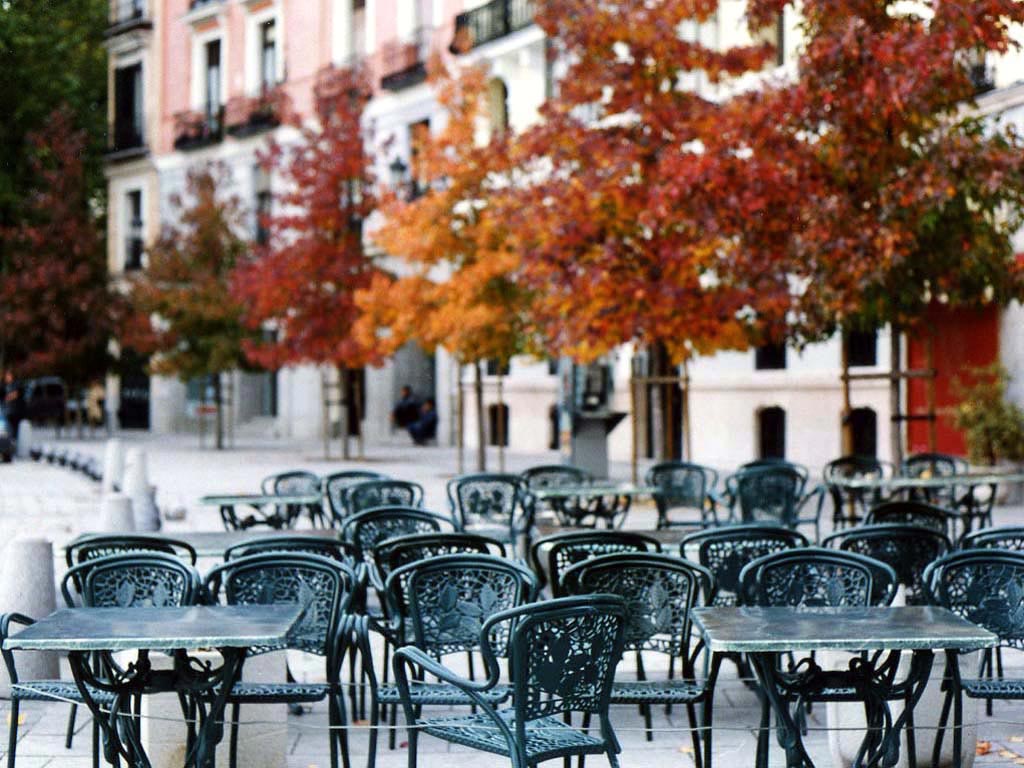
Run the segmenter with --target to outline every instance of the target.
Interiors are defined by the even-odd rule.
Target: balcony
[[[138,30],[151,30],[153,26],[152,20],[147,11],[146,0],[114,0],[111,6],[110,23],[106,32],[106,37],[110,38],[125,33]]]
[[[410,87],[426,80],[426,63],[430,50],[432,28],[421,27],[415,31],[410,39],[393,41],[382,46],[380,52],[381,74],[381,87],[386,90],[395,91]]]
[[[110,133],[111,139],[105,158],[109,162],[120,162],[144,156],[148,153],[148,148],[145,142],[141,127],[132,123],[127,124],[115,123]]]
[[[453,54],[465,53],[479,46],[501,38],[529,26],[534,22],[535,8],[535,0],[491,0],[491,2],[472,10],[457,15],[455,21],[455,33],[449,49]]]
[[[275,87],[256,97],[240,97],[229,100],[225,109],[225,124],[227,133],[237,138],[245,138],[275,128],[288,119],[289,107],[289,98],[282,88]]]
[[[224,133],[224,106],[217,110],[208,112],[190,111],[175,113],[174,148],[180,150],[191,150],[201,148],[221,141]]]
[[[977,62],[971,64],[969,72],[969,76],[975,91],[975,95],[980,95],[991,91],[995,89],[994,73],[991,67],[989,67],[985,61]]]

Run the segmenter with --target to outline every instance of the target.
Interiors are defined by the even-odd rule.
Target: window
[[[259,55],[260,67],[260,88],[262,94],[276,87],[278,81],[277,74],[276,21],[272,19],[262,23],[259,28],[260,42],[260,51]]]
[[[785,412],[781,407],[774,406],[761,409],[757,414],[759,447],[759,459],[785,459],[786,429],[786,417]]]
[[[410,199],[416,199],[426,192],[426,184],[419,179],[417,175],[419,164],[420,147],[430,138],[430,123],[428,118],[411,124],[409,128],[411,168],[412,178],[410,184]]]
[[[257,165],[254,169],[254,197],[255,229],[254,238],[257,245],[264,246],[269,242],[270,235],[267,218],[271,214],[272,206],[272,196],[269,176],[261,166]]]
[[[856,367],[873,366],[877,365],[877,330],[869,331],[850,331],[846,333],[845,339],[847,346],[847,360],[849,366]]]
[[[785,62],[785,21],[784,14],[780,12],[773,22],[753,32],[754,42],[773,46],[775,53],[774,59],[769,59],[767,65],[782,66]]]
[[[207,120],[212,129],[219,127],[222,102],[221,81],[221,40],[213,40],[205,44],[205,94],[204,109]]]
[[[124,263],[124,271],[130,271],[142,269],[142,259],[144,248],[142,196],[141,190],[131,190],[125,194],[125,209],[126,229]]]
[[[488,111],[492,135],[499,135],[508,129],[508,90],[504,81],[500,78],[493,78],[488,85]]]
[[[485,371],[486,375],[493,376],[509,376],[509,364],[507,363],[502,364],[497,358],[491,358],[486,361]]]
[[[507,405],[503,403],[501,404],[492,404],[488,406],[488,444],[494,446],[499,446],[507,447],[509,444],[508,434],[509,424],[509,409]]]
[[[560,359],[556,357],[552,357],[547,359],[547,367],[548,375],[555,376],[559,374]]]
[[[852,451],[854,455],[873,457],[877,456],[877,414],[870,408],[863,407],[854,409],[850,412],[849,422],[852,438]]]
[[[780,370],[786,368],[786,348],[784,344],[768,344],[758,347],[755,351],[755,366],[756,370]]]
[[[112,150],[122,150],[143,146],[143,120],[142,65],[140,63],[130,66],[116,69],[114,85],[114,140]]]

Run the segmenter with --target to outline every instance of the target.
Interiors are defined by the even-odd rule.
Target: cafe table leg
[[[213,667],[210,663],[196,659],[184,651],[175,651],[175,688],[192,700],[196,721],[189,728],[195,728],[195,736],[191,740],[194,749],[186,761],[186,765],[193,765],[197,768],[213,768],[215,764],[216,749],[224,734],[225,710],[228,696],[235,683],[239,679],[246,652],[245,648],[219,648],[223,661],[219,667]]]
[[[712,741],[713,711],[715,687],[723,657],[722,653],[713,653],[711,658],[708,676],[706,683],[706,691],[702,707],[702,717],[701,721],[704,759],[702,768],[712,768]]]

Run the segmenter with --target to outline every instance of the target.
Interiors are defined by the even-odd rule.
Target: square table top
[[[935,475],[911,477],[902,476],[878,478],[862,477],[838,478],[829,482],[830,485],[852,490],[864,490],[941,489],[959,486],[968,486],[997,485],[1003,483],[1024,483],[1024,473],[1016,472],[990,472],[972,472],[947,475]]]
[[[205,506],[224,506],[247,505],[256,507],[274,504],[285,505],[314,505],[322,503],[323,497],[320,493],[310,494],[279,494],[245,493],[229,494],[211,494],[200,497],[199,504]]]
[[[62,608],[5,639],[3,647],[7,649],[72,651],[116,650],[193,650],[198,648],[271,646],[282,645],[304,612],[299,605],[280,604],[276,605],[246,605],[230,606]]]
[[[154,539],[164,538],[183,542],[192,546],[196,551],[197,557],[222,557],[226,549],[235,545],[257,540],[282,536],[311,536],[335,541],[338,537],[338,531],[327,528],[293,529],[278,529],[256,528],[257,529],[209,531],[169,531],[162,534],[151,534]],[[66,549],[91,538],[97,536],[111,535],[110,532],[87,532],[79,535],[66,545]]]
[[[650,495],[658,491],[658,487],[650,486],[640,486],[630,483],[622,483],[596,482],[591,484],[579,485],[562,485],[533,489],[529,491],[539,499],[554,499],[580,497],[593,498],[604,496],[624,496],[633,497]]]
[[[931,606],[902,606],[896,607],[805,608],[781,607],[709,607],[693,609],[694,621],[712,652],[773,652],[827,650],[888,650],[955,649],[972,650],[994,647],[998,636],[942,608]]]

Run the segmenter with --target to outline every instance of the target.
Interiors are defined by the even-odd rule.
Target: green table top
[[[260,493],[244,494],[215,494],[200,496],[199,503],[205,506],[224,506],[247,505],[256,507],[270,505],[312,505],[321,503],[323,496],[319,494],[264,494]]]
[[[694,623],[704,637],[710,650],[716,652],[773,652],[827,650],[897,650],[950,649],[976,650],[996,646],[998,636],[942,608],[929,606],[906,606],[900,607],[832,608],[752,607],[710,607],[693,609]]]
[[[160,534],[146,534],[156,539],[164,538],[183,542],[192,546],[199,557],[222,557],[226,549],[235,545],[257,540],[282,536],[311,536],[327,539],[337,539],[338,532],[331,529],[278,529],[256,528],[243,530],[219,531],[177,531]],[[112,534],[108,533],[88,532],[81,534],[67,544],[66,548],[72,547],[90,538]]]
[[[960,474],[924,477],[858,478],[832,480],[829,484],[841,488],[852,490],[938,489],[960,486],[972,486],[993,485],[1001,483],[1024,483],[1024,473],[1016,472],[988,472],[986,473],[964,473]]]
[[[603,496],[627,496],[632,497],[650,495],[658,490],[655,486],[640,486],[629,483],[616,484],[608,483],[595,483],[588,485],[569,485],[535,489],[530,492],[540,499],[552,499],[582,497],[592,498]]]
[[[193,650],[201,648],[271,646],[283,645],[302,614],[301,606],[283,604],[224,606],[68,608],[60,609],[18,632],[4,641],[4,649],[73,651],[164,650]]]

